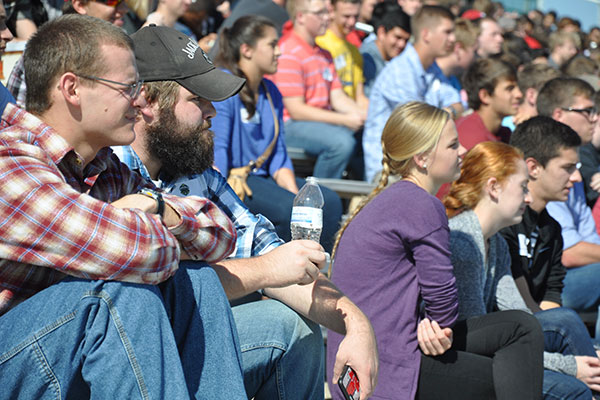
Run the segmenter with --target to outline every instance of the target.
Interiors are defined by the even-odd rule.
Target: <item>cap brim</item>
[[[177,82],[196,95],[210,101],[222,101],[238,93],[247,80],[215,68],[205,73],[181,79],[176,79]]]

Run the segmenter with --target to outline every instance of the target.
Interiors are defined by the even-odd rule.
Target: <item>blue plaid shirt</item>
[[[408,44],[403,52],[387,63],[376,79],[369,96],[369,107],[363,135],[363,144],[366,179],[370,182],[381,169],[382,155],[381,137],[383,129],[392,112],[396,107],[411,101],[422,101],[437,107],[443,108],[460,102],[460,93],[453,87],[435,62],[426,70],[422,66],[419,56],[412,44]]]
[[[235,249],[230,258],[246,258],[267,253],[285,242],[277,236],[274,226],[268,219],[261,215],[252,214],[227,183],[224,177],[214,169],[209,169],[201,174],[183,177],[173,181],[162,180],[154,183],[166,192],[180,196],[194,195],[206,198],[215,203],[233,222],[238,236]],[[148,171],[131,146],[114,146],[113,151],[119,158],[124,163],[132,170],[139,172],[145,179],[151,180]]]

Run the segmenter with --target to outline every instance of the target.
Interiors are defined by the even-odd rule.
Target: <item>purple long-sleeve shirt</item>
[[[369,318],[375,330],[380,357],[379,381],[372,399],[414,399],[417,387],[421,355],[418,347],[417,332],[420,298],[424,301],[427,316],[445,327],[453,325],[458,315],[458,302],[453,269],[450,259],[448,222],[444,208],[440,201],[415,184],[401,180],[385,190],[377,196],[359,212],[347,228],[339,244],[333,270],[333,281]],[[331,380],[336,353],[343,336],[329,330],[327,349],[327,372]],[[344,399],[337,386],[332,389],[333,399]]]

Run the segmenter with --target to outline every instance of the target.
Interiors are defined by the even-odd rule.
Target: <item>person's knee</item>
[[[294,328],[293,340],[290,347],[288,348],[288,352],[293,352],[300,355],[303,364],[309,364],[319,365],[322,360],[324,352],[324,343],[320,327],[318,324],[301,316],[294,311],[288,308],[287,314],[284,318],[287,324]]]
[[[581,318],[579,316],[575,311],[569,308],[561,307],[543,311],[540,320],[542,321],[541,323],[544,328],[549,325],[556,327],[568,328],[573,326],[582,324]]]
[[[197,261],[181,261],[179,265],[179,269],[177,272],[171,279],[176,281],[184,279],[187,280],[192,279],[196,282],[200,282],[202,286],[208,288],[213,287],[217,289],[222,289],[222,284],[215,270],[206,263]]]
[[[527,334],[532,340],[543,344],[543,334],[541,326],[538,320],[532,315],[526,312],[518,310],[509,310],[504,312],[508,320],[512,321],[518,324],[520,330],[523,334]]]
[[[245,307],[244,305],[234,308],[234,314],[241,312],[257,312],[261,314],[255,319],[261,321],[261,325],[270,325],[280,332],[277,336],[282,336],[286,342],[287,351],[294,351],[306,354],[312,356],[323,352],[323,339],[319,325],[302,317],[295,311],[286,305],[276,300],[268,300],[254,303]]]
[[[343,155],[350,158],[354,152],[356,145],[356,140],[350,130],[344,130],[338,135],[338,139],[332,149],[334,151],[338,154]]]
[[[159,287],[155,285],[131,283],[119,281],[90,281],[90,288],[85,297],[86,298],[91,298],[95,297],[111,304],[118,304],[118,301],[123,298],[135,298],[142,302],[150,307],[154,306],[163,307]]]

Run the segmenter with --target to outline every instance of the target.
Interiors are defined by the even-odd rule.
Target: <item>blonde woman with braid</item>
[[[459,142],[454,124],[447,112],[423,103],[411,102],[399,107],[392,113],[382,133],[383,171],[377,187],[340,230],[335,248],[332,281],[357,304],[369,318],[375,330],[380,356],[379,380],[372,399],[541,399],[543,338],[539,325],[533,317],[521,311],[510,311],[488,314],[457,323],[458,307],[457,291],[450,258],[448,222],[443,205],[434,195],[442,184],[459,178],[463,149]],[[335,351],[343,336],[329,330],[327,372],[331,378]],[[404,178],[386,188],[389,174],[399,174]],[[336,387],[332,389],[333,399],[342,399],[340,390]]]

